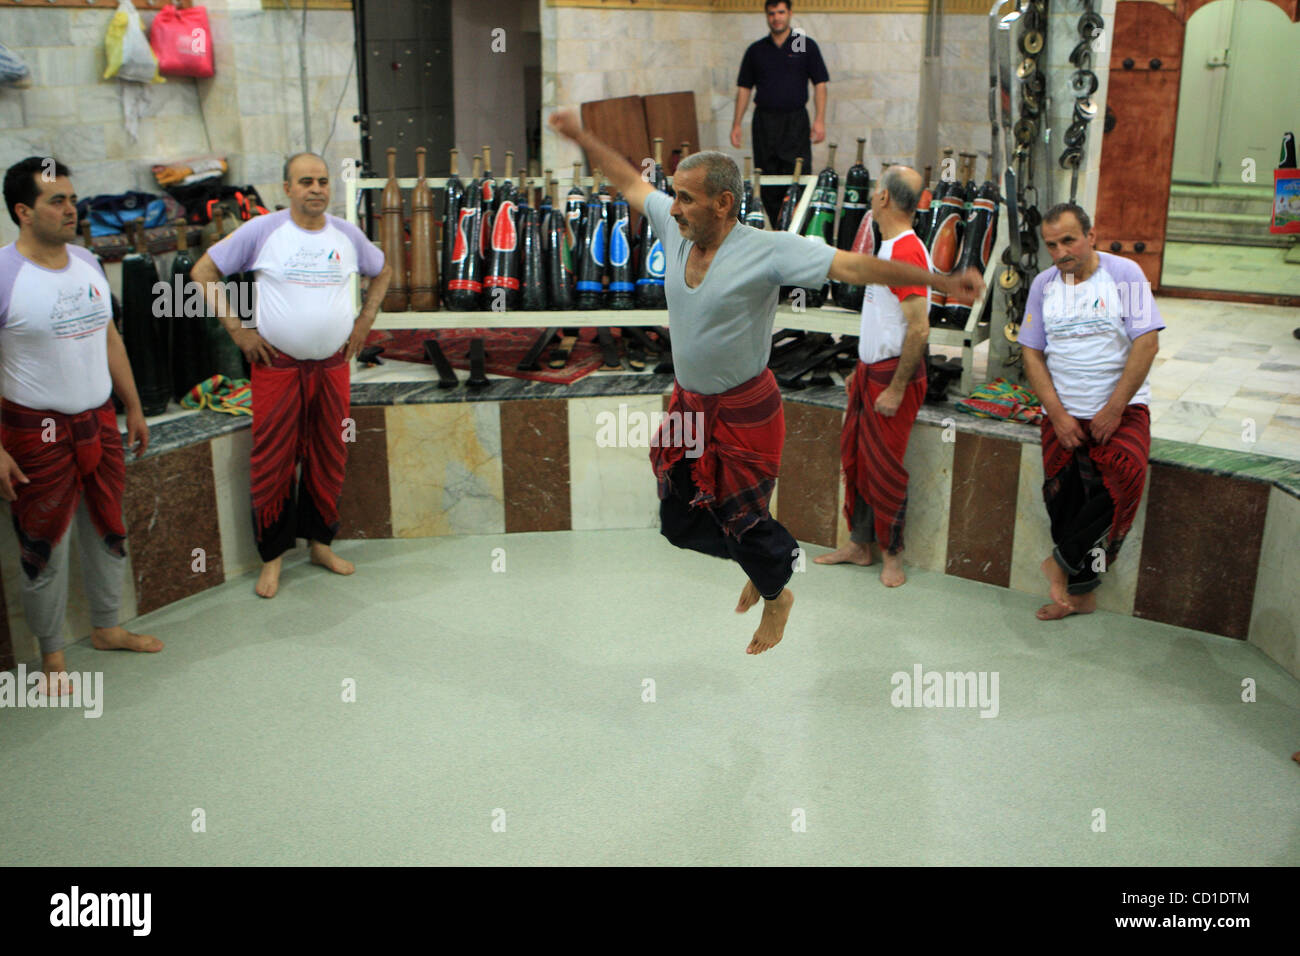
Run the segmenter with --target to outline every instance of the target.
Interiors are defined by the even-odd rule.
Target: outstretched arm
[[[622,155],[581,127],[578,116],[571,110],[560,110],[552,114],[549,121],[553,128],[585,151],[594,168],[602,169],[608,179],[638,213],[644,213],[644,201],[655,190]]]
[[[869,285],[876,284],[892,286],[920,285],[933,287],[949,296],[967,296],[973,300],[983,293],[985,285],[978,270],[971,268],[960,274],[944,275],[930,272],[917,266],[858,253],[841,250],[834,255],[829,273],[831,279],[852,285]]]

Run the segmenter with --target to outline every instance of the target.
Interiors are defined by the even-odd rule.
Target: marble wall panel
[[[907,515],[904,530],[904,564],[939,572],[946,570],[950,517],[950,507],[956,434],[955,430],[916,423],[913,428],[904,460],[904,465],[909,474]]]
[[[1300,500],[1274,487],[1270,490],[1248,639],[1295,677],[1300,678],[1300,592],[1296,586],[1300,576]]]
[[[565,531],[572,527],[571,513],[568,408],[564,399],[504,402],[501,407],[502,457],[506,532]]]
[[[958,431],[954,448],[951,502],[946,568],[947,573],[1007,588],[1010,583],[1020,469],[1020,443]]]
[[[128,465],[124,495],[124,515],[127,531],[127,549],[131,557],[139,614],[144,614],[225,581],[211,444],[204,442]],[[203,550],[201,563],[195,549]]]
[[[386,407],[386,431],[393,537],[418,537],[448,534],[499,534],[505,531],[503,499],[499,402],[397,406]]]
[[[1219,476],[1158,464],[1150,467],[1148,512],[1134,612],[1136,616],[1231,637],[1245,638],[1249,630],[1270,488],[1265,482]]]
[[[349,445],[346,474],[341,496],[339,538],[392,538],[392,511],[385,408],[376,406],[353,406],[350,413],[356,425],[355,442]]]
[[[782,493],[776,517],[798,541],[831,547],[837,539],[838,526],[842,521],[837,505],[839,498],[836,487],[841,481],[839,441],[844,415],[839,410],[788,402],[785,406],[786,436],[778,485]]]
[[[656,482],[649,461],[648,436],[636,432],[633,427],[640,417],[664,411],[664,396],[654,394],[641,396],[602,396],[568,400],[571,521],[573,530],[592,530],[612,528],[659,528],[659,505]],[[622,436],[618,435],[620,416],[627,425]],[[609,440],[614,443],[603,446],[599,442]]]
[[[227,580],[261,567],[261,560],[257,550],[251,510],[251,429],[243,429],[210,440],[224,571]]]

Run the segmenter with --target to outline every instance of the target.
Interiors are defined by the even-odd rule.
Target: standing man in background
[[[730,140],[734,148],[741,148],[742,123],[753,87],[758,86],[752,125],[754,165],[768,175],[787,175],[793,172],[796,158],[803,157],[806,172],[812,168],[811,144],[824,141],[828,74],[817,44],[802,32],[792,33],[790,26],[791,0],[766,0],[765,9],[770,35],[750,45],[745,52],[738,76],[736,106]],[[776,223],[785,186],[763,186],[762,199],[771,222]],[[816,114],[810,129],[806,108],[808,82],[813,83]]]
[[[858,366],[846,383],[848,404],[841,440],[841,460],[845,478],[845,514],[851,533],[850,545],[814,559],[817,564],[851,563],[864,566],[874,564],[873,544],[880,549],[883,565],[880,577],[886,587],[898,587],[906,581],[902,563],[903,533],[908,495],[908,473],[903,463],[912,427],[926,394],[926,355],[929,329],[929,287],[922,285],[877,284],[866,287],[861,316]],[[928,251],[911,227],[924,181],[915,170],[895,164],[884,172],[871,199],[872,215],[881,228],[882,242],[877,257],[912,264],[928,271],[933,268]]]
[[[266,599],[277,594],[284,552],[294,549],[298,536],[310,540],[310,561],[340,575],[352,575],[355,566],[329,548],[340,527],[339,503],[343,488],[351,422],[349,362],[359,353],[374,322],[392,274],[392,265],[355,225],[327,214],[331,192],[326,162],[314,153],[297,153],[284,163],[284,190],[291,208],[254,218],[208,250],[190,272],[206,291],[209,305],[250,362],[253,405],[251,468],[252,507],[257,546],[264,565],[254,591]],[[241,326],[236,309],[223,307],[221,276],[252,270],[256,273],[255,329]],[[371,279],[360,314],[354,314],[349,284],[354,273]]]

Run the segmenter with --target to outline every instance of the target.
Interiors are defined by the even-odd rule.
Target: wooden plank
[[[665,169],[669,166],[668,161],[672,151],[679,148],[682,142],[689,142],[691,153],[701,150],[695,106],[695,93],[688,91],[648,95],[644,97],[644,104],[648,137],[651,143],[656,136],[664,138],[664,151]]]
[[[650,155],[650,144],[647,136],[644,105],[640,96],[629,96],[581,103],[581,115],[583,126],[589,130],[598,138],[621,154],[634,166],[640,170],[642,158]]]

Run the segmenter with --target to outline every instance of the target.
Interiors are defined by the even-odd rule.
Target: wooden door
[[[1111,131],[1103,133],[1095,217],[1097,248],[1133,259],[1141,266],[1153,290],[1158,288],[1162,264],[1172,168],[1184,28],[1182,20],[1168,8],[1147,0],[1127,0],[1116,5],[1105,119],[1114,121]]]

